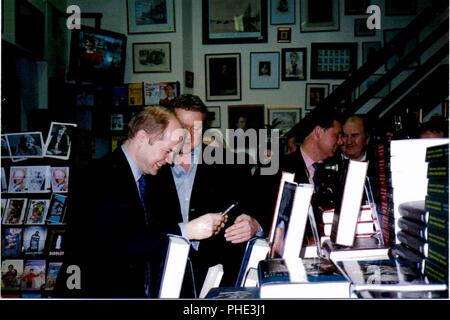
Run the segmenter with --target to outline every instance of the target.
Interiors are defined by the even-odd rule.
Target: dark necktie
[[[314,169],[314,174],[312,178],[312,179],[314,183],[314,188],[315,192],[318,192],[320,188],[321,182],[319,178],[320,176],[320,171],[323,167],[323,163],[315,162],[313,164]]]
[[[146,181],[145,176],[146,175],[142,174],[138,181],[139,190],[141,203],[144,210],[144,215],[145,223],[148,227],[148,223],[147,210],[145,198],[146,192]],[[151,277],[150,266],[150,262],[146,260],[145,267],[145,268],[144,291],[147,297],[150,297],[150,282]]]
[[[147,209],[146,204],[145,198],[146,192],[146,181],[145,176],[146,175],[142,174],[138,181],[139,189],[141,204],[144,210],[144,216],[146,225],[148,225]]]

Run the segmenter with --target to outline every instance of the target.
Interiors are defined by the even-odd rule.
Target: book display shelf
[[[71,140],[74,133],[75,125],[70,123],[60,123],[52,122],[46,142],[42,141],[42,133],[31,133],[27,132],[2,135],[1,198],[1,272],[2,276],[1,287],[1,298],[42,298],[51,297],[64,257],[66,224],[65,223],[65,211],[69,195],[69,182],[72,165],[71,156]],[[22,145],[23,141],[27,141],[26,145]]]

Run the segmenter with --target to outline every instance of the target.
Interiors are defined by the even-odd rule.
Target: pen
[[[223,216],[225,215],[235,207],[238,205],[238,202],[236,202],[232,204],[222,213],[222,217]]]

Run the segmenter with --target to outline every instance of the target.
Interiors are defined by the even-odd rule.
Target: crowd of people
[[[294,172],[296,183],[316,184],[317,164],[343,160],[372,161],[370,126],[364,116],[356,115],[343,119],[339,113],[333,111],[311,117],[303,130],[304,136],[289,139],[289,152],[281,157],[279,169],[275,175],[265,175],[260,172],[278,150],[272,150],[269,143],[263,160],[256,167],[245,163],[206,163],[201,160],[204,154],[232,154],[221,159],[235,159],[236,155],[228,149],[222,135],[215,133],[203,141],[203,126],[207,110],[199,96],[184,94],[174,98],[168,107],[147,107],[130,121],[128,138],[122,146],[73,176],[74,193],[68,208],[66,257],[65,266],[78,265],[82,271],[81,285],[79,290],[66,290],[66,280],[64,276],[59,279],[56,288],[60,294],[79,297],[110,297],[133,298],[158,297],[168,233],[188,238],[191,247],[181,295],[182,298],[197,298],[209,267],[221,263],[225,267],[221,286],[234,286],[247,241],[255,236],[267,236],[270,229],[282,171]],[[221,214],[231,203],[238,203],[237,208],[226,214]],[[89,182],[94,177],[102,183],[102,188]]]

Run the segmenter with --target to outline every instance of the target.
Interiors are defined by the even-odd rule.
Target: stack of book
[[[389,167],[390,159],[390,144],[388,143],[378,144],[376,148],[376,165],[378,176],[376,181],[377,187],[378,209],[380,224],[385,245],[390,246],[395,243],[395,223],[393,207],[393,197],[391,178]]]
[[[428,180],[427,194],[424,200],[407,202],[400,205],[399,210],[400,217],[398,220],[398,226],[400,229],[397,233],[397,237],[399,244],[394,247],[393,253],[403,258],[415,263],[418,269],[424,271],[430,280],[435,282],[448,283],[448,166],[448,144],[444,145],[427,148],[426,159],[428,166],[427,174]],[[441,156],[435,156],[438,152]]]
[[[361,207],[361,208],[359,217],[357,223],[355,235],[357,237],[370,237],[375,235],[374,220],[372,216],[372,210],[370,205],[365,205]],[[331,231],[334,213],[334,209],[330,209],[322,212],[322,219],[324,227],[324,233],[325,239],[331,235]]]

